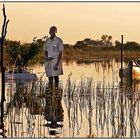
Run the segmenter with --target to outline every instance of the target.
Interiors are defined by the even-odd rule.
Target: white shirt
[[[52,57],[53,58],[57,58],[60,52],[63,51],[64,48],[62,39],[58,38],[60,37],[56,37],[52,39],[51,38],[47,38],[45,43],[44,46],[44,51],[48,51],[48,58]]]

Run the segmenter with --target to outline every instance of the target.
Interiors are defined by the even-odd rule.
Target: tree
[[[42,46],[43,46],[41,43],[41,47],[39,46],[40,42],[40,40],[36,40],[36,38],[34,38],[32,43],[30,43],[20,44],[20,42],[14,41],[7,41],[7,46],[6,50],[7,56],[10,56],[7,58],[9,62],[9,65],[15,65],[16,68],[18,64],[19,66],[19,62],[20,64],[20,65],[24,66],[23,67],[27,65],[29,61],[30,61],[35,57],[36,57],[39,52],[41,52]]]
[[[111,43],[112,37],[113,36],[108,36],[107,39],[107,44],[108,46],[112,46],[112,41]]]
[[[20,59],[19,57],[21,56],[21,51],[22,53],[21,48],[20,42],[14,41],[6,41],[6,52],[7,56],[10,56],[8,57],[7,57],[9,64],[12,65],[16,64],[16,62],[19,58]]]
[[[4,48],[3,50],[4,46],[4,42],[7,32],[7,28],[9,21],[8,19],[7,21],[7,17],[5,11],[5,6],[3,3],[3,14],[4,18],[2,28],[1,36],[0,40],[1,54],[1,73],[2,71],[1,86],[2,91],[1,95],[2,93],[1,100],[1,118],[0,122],[1,120],[1,124],[0,128],[1,126],[3,133],[2,131],[3,137],[5,137],[4,130],[3,115],[4,117],[4,108],[5,94],[5,70],[4,61],[3,57],[4,59],[4,53],[3,55],[4,51]]]
[[[101,38],[101,43],[102,41],[103,45],[108,46],[112,46],[112,41],[111,43],[112,37],[113,36],[106,35],[102,35]]]
[[[74,46],[78,48],[80,48],[84,46],[84,42],[82,41],[77,41],[75,45]]]
[[[119,49],[121,48],[121,44],[117,39],[115,42],[115,47]]]
[[[108,35],[102,35],[101,38],[102,43],[105,45],[107,44],[107,39]]]
[[[44,50],[43,52],[44,48],[44,45],[45,41],[42,37],[42,39],[37,39],[34,44],[34,56],[31,60],[30,58],[29,64],[30,62],[33,63],[37,63],[37,62],[42,64],[43,62],[44,64]]]
[[[124,44],[124,49],[129,50],[133,50],[140,49],[140,47],[139,43],[135,42],[128,42]]]

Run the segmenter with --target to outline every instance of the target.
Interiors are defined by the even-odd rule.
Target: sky
[[[39,39],[46,35],[49,35],[48,31],[51,26],[54,25],[59,29],[57,35],[62,39],[64,43],[73,44],[77,41],[82,40],[86,38],[96,39],[100,39],[103,34],[111,35],[113,37],[113,41],[117,40],[121,40],[121,35],[124,35],[124,41],[135,41],[140,43],[140,2],[5,2],[6,11],[7,17],[10,20],[8,26],[8,32],[6,38],[23,42],[23,43],[27,42],[31,42],[36,35]],[[0,21],[0,27],[3,21],[2,14],[2,8],[3,2],[0,2],[0,7],[1,11],[0,12],[1,16]]]

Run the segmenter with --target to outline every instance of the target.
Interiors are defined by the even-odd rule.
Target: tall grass
[[[64,90],[65,98],[65,103],[67,107],[69,120],[69,129],[74,132],[72,132],[72,137],[74,136],[76,132],[80,135],[80,130],[84,124],[82,122],[83,117],[86,116],[89,126],[87,137],[93,137],[91,136],[98,137],[137,137],[138,135],[138,129],[136,126],[139,119],[139,104],[140,94],[139,92],[135,93],[133,89],[126,88],[128,90],[124,90],[125,88],[118,88],[114,86],[116,85],[106,85],[99,83],[95,84],[95,83],[92,78],[90,78],[82,79],[79,83],[73,82],[69,78],[67,82],[65,92]],[[96,128],[96,132],[92,130],[95,126]]]
[[[107,60],[110,59],[114,59],[118,61],[122,61],[120,59],[120,51],[119,49],[111,48],[100,48],[102,47],[96,48],[98,47],[93,48],[89,47],[90,48],[77,48],[69,47],[64,49],[63,58],[64,61],[70,61],[74,60],[79,62],[79,61],[86,62],[91,62],[91,58],[93,59],[92,61],[94,61],[95,58]],[[124,59],[132,60],[133,59],[140,59],[140,51],[134,50],[124,50],[123,53]]]
[[[139,137],[138,129],[140,129],[138,125],[139,117],[139,106],[140,94],[139,89],[124,86],[122,87],[116,86],[113,82],[112,84],[108,84],[104,82],[94,82],[93,78],[89,78],[83,77],[79,82],[71,80],[71,75],[69,75],[62,94],[62,88],[60,95],[55,89],[53,96],[46,96],[50,89],[46,89],[46,81],[34,81],[29,84],[25,84],[17,83],[13,93],[10,86],[8,90],[10,97],[11,98],[7,98],[7,108],[5,111],[5,123],[7,123],[8,137],[26,137],[30,138],[37,137],[41,138],[45,137],[49,137],[49,128],[44,127],[46,123],[54,119],[57,119],[63,122],[63,113],[62,109],[65,105],[66,111],[64,114],[64,118],[68,117],[68,124],[64,124],[69,132],[69,137],[75,137],[79,136],[90,137],[111,137],[115,138],[130,137]],[[80,133],[85,129],[84,125],[88,126],[85,134]],[[61,99],[65,100],[62,108]],[[64,137],[61,134],[56,137]],[[61,118],[57,116],[60,114]]]

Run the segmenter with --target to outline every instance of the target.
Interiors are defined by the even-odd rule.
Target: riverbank
[[[98,61],[105,60],[114,59],[119,62],[121,57],[121,53],[120,49],[104,47],[103,49],[103,47],[97,48],[98,47],[94,48],[86,47],[81,49],[79,48],[69,47],[65,47],[63,55],[63,60],[68,61],[74,60],[75,61],[85,62],[89,63],[95,61],[100,60]],[[135,59],[140,59],[140,51],[138,50],[123,50],[123,55],[124,61],[127,61]]]

